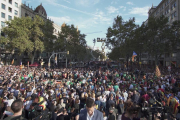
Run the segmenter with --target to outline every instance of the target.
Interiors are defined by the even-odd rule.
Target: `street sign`
[[[171,66],[168,66],[168,71],[171,71]]]

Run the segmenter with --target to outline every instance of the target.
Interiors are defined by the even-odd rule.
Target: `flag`
[[[158,66],[156,64],[156,70],[155,74],[158,78],[159,77],[161,76],[161,73]]]
[[[11,63],[13,66],[14,62],[14,58]]]
[[[134,58],[138,55],[133,51],[132,60],[132,62],[134,62]]]
[[[55,62],[57,65],[57,54],[55,58]]]
[[[20,62],[20,69],[22,69],[22,62]]]

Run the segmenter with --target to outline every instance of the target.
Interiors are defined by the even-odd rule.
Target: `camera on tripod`
[[[31,105],[34,107],[29,111],[28,118],[30,118],[32,120],[48,120],[52,117],[52,113],[47,109],[43,110],[43,106],[40,106],[40,105],[36,103]]]
[[[155,117],[161,120],[168,119],[170,117],[174,117],[171,113],[170,107],[166,106],[163,106],[160,101],[156,100],[157,99],[153,96],[150,97],[152,98],[148,100],[148,102],[150,106],[148,107],[142,107],[141,111],[144,117],[145,117],[149,120],[154,120],[154,116]]]

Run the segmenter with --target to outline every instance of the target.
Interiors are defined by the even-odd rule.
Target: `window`
[[[5,4],[1,4],[1,8],[5,10]]]
[[[158,10],[156,13],[157,16],[158,12]]]
[[[9,4],[12,4],[12,0],[9,0]]]
[[[26,12],[25,15],[25,17],[28,17],[29,16]]]
[[[12,20],[12,16],[8,15],[8,20]]]
[[[175,18],[177,16],[177,12],[175,10],[174,15]]]
[[[171,8],[172,11],[174,7],[174,6],[172,3]]]
[[[168,15],[168,23],[170,21],[170,17]]]
[[[18,15],[18,11],[16,9],[14,14],[17,15]]]
[[[12,13],[12,8],[10,7],[8,7],[8,11]]]
[[[174,4],[174,7],[176,7],[176,1]]]
[[[15,7],[19,8],[18,7],[18,3],[15,2]]]
[[[5,22],[1,21],[1,26],[2,28],[5,27]]]
[[[174,17],[174,14],[171,14],[171,19],[175,18]]]
[[[5,18],[5,13],[1,12],[1,17],[4,18]]]

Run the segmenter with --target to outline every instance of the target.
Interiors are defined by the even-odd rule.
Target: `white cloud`
[[[94,20],[96,20],[102,23],[103,22],[110,22],[111,20],[111,18],[110,17],[105,15],[104,12],[97,10],[95,14]]]
[[[67,0],[62,0],[68,3],[72,3],[71,2]]]
[[[120,0],[111,0],[111,4],[118,4]]]
[[[84,11],[83,11],[73,8],[57,3],[57,0],[45,0],[43,1],[47,4],[50,4],[54,6],[57,6],[63,8],[67,10],[70,10],[76,12],[82,13],[91,16],[86,20],[82,19],[84,20],[82,20],[78,23],[74,23],[72,24],[76,24],[80,27],[78,28],[88,28],[88,27],[96,25],[97,27],[97,23],[98,24],[106,22],[104,23],[109,24],[111,22],[111,18],[105,14],[101,11],[97,9],[96,8],[96,12],[95,13],[91,13]],[[56,23],[61,25],[61,24],[65,22],[65,23],[72,22],[70,18],[71,17],[65,16],[67,17],[58,17],[50,16],[51,19]],[[94,2],[95,5],[95,0],[93,0]],[[42,1],[44,0],[39,0]],[[100,0],[96,0],[98,1]]]
[[[131,2],[127,2],[126,4],[131,5],[135,5]]]
[[[142,7],[136,7],[131,9],[129,13],[131,14],[135,14],[144,16],[148,16],[148,11],[150,7],[149,6],[145,6],[145,7],[140,8]]]
[[[123,9],[123,11],[126,11],[126,7],[124,6],[120,6],[120,9]]]
[[[110,13],[114,13],[119,10],[117,9],[119,8],[112,7],[114,6],[110,6],[106,8],[108,11],[108,13],[112,14]]]
[[[71,21],[70,17],[68,16],[63,17],[59,17],[49,16],[49,18],[57,24],[61,26],[64,22],[67,23]]]

